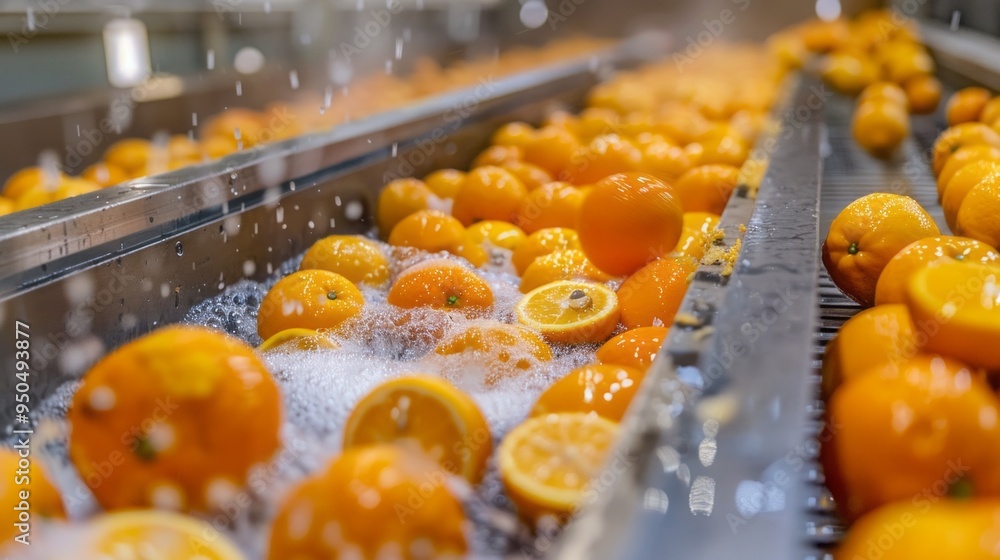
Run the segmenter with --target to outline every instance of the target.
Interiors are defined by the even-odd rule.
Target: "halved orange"
[[[168,511],[151,509],[147,510],[128,510],[100,515],[89,521],[83,526],[84,550],[77,550],[71,556],[111,558],[143,558],[155,552],[155,558],[166,560],[187,560],[196,558],[200,560],[241,560],[245,558],[242,552],[224,536],[207,523],[191,517]]]
[[[427,375],[416,375],[393,379],[376,387],[356,405],[344,427],[344,448],[348,448],[384,443],[394,443],[414,446],[448,471],[465,478],[474,484],[481,480],[493,448],[492,437],[486,419],[469,396],[443,379]]]
[[[284,350],[304,350],[335,349],[340,348],[336,343],[316,330],[304,328],[289,328],[276,333],[263,342],[256,350],[264,352],[280,348]]]
[[[520,323],[539,332],[550,342],[571,343],[600,342],[607,338],[617,326],[620,314],[617,295],[608,287],[599,283],[569,280],[562,280],[543,285],[526,294],[514,308]]]
[[[499,470],[503,482],[520,515],[530,520],[536,520],[546,514],[561,517],[569,516],[575,509],[584,504],[590,481],[599,476],[618,434],[618,424],[595,414],[581,413],[555,413],[530,418],[511,431],[502,442],[499,451]]]

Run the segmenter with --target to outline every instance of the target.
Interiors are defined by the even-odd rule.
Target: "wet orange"
[[[657,326],[652,327],[641,327],[628,330],[615,336],[598,349],[595,356],[599,362],[606,364],[614,364],[631,367],[644,372],[655,360],[668,334],[668,328]]]
[[[960,361],[933,355],[916,355],[889,369],[875,367],[875,371],[863,374],[838,388],[829,401],[826,429],[823,436],[821,456],[827,485],[843,518],[849,522],[874,509],[897,500],[911,501],[919,497],[943,499],[953,486],[963,485],[979,496],[1000,496],[1000,474],[995,467],[1000,458],[1000,423],[992,420],[1000,416],[1000,402],[984,379]],[[940,492],[932,496],[929,491]]]
[[[944,190],[948,183],[955,174],[968,164],[982,160],[994,162],[1000,162],[1000,148],[982,144],[962,147],[955,151],[941,170],[937,179],[937,191],[940,200],[943,196]]]
[[[469,172],[461,188],[455,198],[451,214],[466,226],[482,220],[496,220],[511,221],[516,214],[518,207],[527,195],[527,191],[522,182],[509,172],[497,166],[486,166],[476,168]]]
[[[1000,147],[1000,133],[981,123],[964,123],[947,129],[938,136],[932,148],[933,168],[935,176],[939,175],[950,157],[959,149],[966,146],[985,144],[996,147]]]
[[[740,182],[740,172],[738,168],[731,165],[722,164],[700,165],[691,169],[679,178],[674,185],[675,190],[685,213],[692,212],[706,212],[718,215],[722,213],[732,193]]]
[[[443,169],[432,172],[423,179],[424,184],[439,198],[454,198],[463,183],[466,176],[465,172],[453,169]]]
[[[550,174],[539,166],[521,161],[504,163],[501,167],[520,180],[525,187],[529,192],[553,181],[553,177]]]
[[[540,395],[531,412],[531,416],[542,416],[555,413],[594,413],[615,422],[621,421],[644,378],[644,371],[632,367],[615,364],[599,363],[586,365],[575,369],[551,385]]]
[[[557,251],[571,249],[581,249],[578,236],[575,230],[568,228],[547,228],[534,232],[521,242],[514,251],[512,257],[512,263],[515,267],[519,275],[523,275],[527,268],[537,258]]]
[[[447,471],[423,456],[392,445],[362,446],[345,451],[323,471],[308,478],[291,491],[280,506],[271,528],[267,556],[268,560],[283,560],[293,558],[374,558],[387,552],[403,560],[420,560],[431,557],[463,557],[469,549],[466,534],[469,525],[460,500],[450,492]]]
[[[824,59],[821,66],[821,73],[824,80],[832,87],[843,94],[854,95],[872,83],[879,79],[880,70],[877,65],[868,58],[851,53],[833,53]]]
[[[226,537],[220,534],[210,523],[179,513],[155,509],[143,510],[135,509],[97,515],[87,520],[78,527],[82,537],[80,543],[74,543],[74,556],[80,558],[140,558],[153,552],[159,560],[188,560],[193,558],[208,560],[246,560],[244,554]]]
[[[316,241],[305,254],[299,268],[300,270],[319,269],[337,273],[356,284],[366,284],[376,286],[383,285],[389,278],[389,262],[376,242],[356,235],[332,235]]]
[[[679,240],[683,223],[681,207],[673,189],[651,175],[638,173],[623,173],[610,176],[598,182],[587,195],[581,208],[577,230],[582,249],[593,264],[606,273],[617,276],[630,274],[660,256],[671,252]]]
[[[559,280],[541,286],[526,294],[515,306],[515,312],[520,324],[540,333],[549,342],[575,344],[605,341],[617,326],[620,315],[619,303],[615,292],[603,284],[577,280]]]
[[[939,105],[942,94],[942,85],[936,78],[931,75],[920,75],[907,80],[904,86],[908,101],[908,107],[911,114],[929,114],[934,112]]]
[[[886,78],[899,84],[904,84],[909,80],[919,77],[933,75],[935,67],[933,60],[922,47],[911,46],[892,50],[883,57],[883,73]]]
[[[258,314],[258,335],[265,340],[284,330],[294,328],[322,329],[335,327],[344,321],[360,313],[364,305],[364,300],[358,288],[347,278],[337,273],[319,269],[309,269],[295,272],[279,280],[267,293],[261,302]]]
[[[480,482],[486,470],[486,463],[493,449],[492,439],[487,421],[471,397],[441,378],[428,375],[408,375],[382,383],[373,389],[356,404],[344,427],[343,449],[381,444],[408,446],[434,460],[446,471],[464,478],[474,485]]]
[[[475,242],[488,249],[498,248],[513,251],[519,247],[526,238],[524,231],[514,225],[504,221],[494,220],[485,220],[469,226],[466,231],[469,237]]]
[[[877,82],[868,86],[862,91],[857,100],[858,104],[871,100],[876,100],[889,101],[905,108],[908,102],[908,98],[904,89],[898,84],[891,82]]]
[[[69,455],[82,478],[104,510],[153,507],[180,510],[211,511],[224,508],[246,482],[250,468],[267,461],[279,448],[279,432],[281,425],[281,399],[277,385],[253,349],[233,337],[205,328],[190,326],[173,326],[160,329],[126,344],[108,354],[87,372],[71,403],[67,417],[70,427]]]
[[[672,254],[684,255],[700,260],[703,256],[708,245],[719,222],[720,216],[709,212],[685,212],[683,216],[683,224],[681,237]]]
[[[940,232],[928,213],[914,199],[904,196],[885,193],[875,193],[859,198],[850,204],[833,220],[822,250],[823,261],[831,278],[840,290],[863,306],[870,306],[874,304],[878,279],[889,260],[909,244],[924,238],[937,236]]]
[[[412,247],[430,252],[452,251],[462,243],[466,235],[465,227],[455,218],[443,212],[436,210],[421,210],[406,217],[395,225],[387,240],[390,245],[404,247]]]
[[[856,142],[863,148],[876,157],[888,157],[897,148],[901,145],[910,132],[909,116],[905,106],[892,101],[880,99],[870,99],[860,103],[856,108],[852,118],[852,135]]]
[[[525,147],[524,161],[538,166],[545,170],[553,177],[558,177],[561,172],[569,167],[573,157],[580,145],[579,140],[570,132],[566,129],[554,126],[545,126],[537,131],[532,141]]]
[[[494,145],[486,149],[478,155],[473,161],[472,168],[487,166],[501,166],[505,164],[517,162],[523,160],[524,151],[521,147],[506,145]]]
[[[395,180],[386,185],[380,193],[377,208],[377,219],[380,232],[384,239],[388,236],[397,223],[409,215],[420,210],[428,209],[433,192],[420,180],[409,178]]]
[[[618,113],[609,109],[594,107],[585,108],[579,115],[575,129],[580,138],[585,140],[589,140],[602,135],[620,133],[621,123],[621,119]]]
[[[732,132],[725,134],[711,137],[698,141],[702,148],[702,153],[698,160],[700,165],[718,164],[741,167],[749,156],[750,150],[749,144],[738,134]]]
[[[941,204],[946,221],[951,231],[957,231],[958,226],[957,219],[958,213],[962,203],[970,191],[982,182],[987,181],[995,182],[1000,180],[1000,162],[989,160],[980,160],[968,164],[957,171],[948,182],[941,197]]]
[[[154,148],[149,140],[134,138],[120,140],[109,146],[104,155],[104,161],[118,167],[131,175],[140,170],[145,168],[149,162]]]
[[[575,151],[569,163],[560,177],[570,183],[577,185],[584,185],[594,183],[612,174],[636,171],[641,167],[643,156],[641,150],[630,141],[616,134],[603,134],[592,139],[589,143]]]
[[[688,257],[663,257],[652,262],[637,271],[626,279],[617,292],[621,306],[621,322],[628,329],[656,326],[670,327],[686,293],[690,279],[697,267],[695,260]]]
[[[560,182],[550,182],[528,193],[519,206],[513,220],[524,232],[529,234],[544,228],[562,227],[571,228],[576,226],[580,211],[584,198],[584,192],[568,183]]]
[[[697,164],[697,156],[681,147],[665,141],[657,141],[646,145],[643,149],[643,162],[640,169],[655,176],[669,184],[682,175]]]
[[[515,146],[524,149],[534,141],[535,130],[532,126],[522,122],[511,122],[502,126],[495,132],[491,138],[491,144],[498,145]]]
[[[241,150],[241,145],[236,139],[231,136],[212,136],[201,140],[201,148],[204,155],[211,159],[216,159],[221,158]]]
[[[520,289],[521,293],[527,293],[543,285],[559,280],[588,280],[598,282],[606,282],[615,278],[604,273],[598,269],[588,260],[583,252],[577,249],[567,249],[553,252],[537,258],[530,264],[521,277]]]
[[[468,315],[477,315],[487,312],[493,305],[494,299],[492,290],[488,284],[469,269],[455,262],[444,259],[432,259],[413,266],[400,273],[390,289],[387,299],[388,303],[406,309],[425,307],[450,311],[454,310]]]
[[[488,385],[493,385],[507,378],[515,378],[552,359],[553,355],[547,343],[535,333],[523,327],[501,323],[496,321],[481,321],[476,322],[445,338],[433,349],[437,355],[461,359],[458,378],[466,378],[477,368],[466,364],[481,364],[485,369],[482,381]]]
[[[948,101],[946,108],[946,116],[949,126],[954,126],[962,123],[978,121],[986,105],[992,97],[989,91],[980,87],[968,87],[955,92]]]
[[[58,187],[65,175],[55,169],[50,172],[39,167],[28,167],[20,170],[15,173],[6,181],[2,190],[2,195],[10,199],[15,200],[30,190],[34,190],[40,186],[49,190],[53,190]]]
[[[256,349],[260,352],[267,352],[279,349],[283,352],[288,352],[322,350],[331,350],[339,348],[339,345],[329,338],[326,331],[320,332],[312,329],[300,328],[292,328],[278,332],[262,342]]]
[[[891,303],[903,304],[906,300],[906,290],[908,283],[915,273],[929,264],[944,261],[955,261],[965,263],[975,263],[1000,265],[1000,256],[994,248],[974,239],[952,236],[944,236],[922,239],[908,245],[893,257],[887,264],[880,275],[876,289],[875,301],[876,305]]]
[[[981,182],[971,189],[962,202],[956,217],[956,233],[979,240],[993,247],[1000,247],[1000,222],[997,218],[1000,214],[1000,181],[991,178]]]

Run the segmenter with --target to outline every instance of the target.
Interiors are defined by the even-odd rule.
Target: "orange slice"
[[[257,349],[263,353],[280,347],[284,350],[299,350],[303,351],[325,349],[335,349],[340,348],[337,344],[316,330],[303,328],[289,328],[281,331],[273,335],[263,342]]]
[[[564,280],[543,285],[527,293],[514,308],[520,324],[540,332],[549,342],[572,343],[597,342],[605,340],[617,326],[620,314],[617,295],[605,285],[591,282]]]
[[[464,477],[474,484],[481,480],[493,447],[491,434],[486,419],[468,395],[442,379],[427,375],[418,375],[394,379],[379,385],[359,402],[347,421],[344,432],[344,448],[383,443],[400,443],[418,448],[448,471]]]
[[[241,560],[246,557],[221,534],[205,522],[176,513],[160,510],[126,510],[120,512],[105,514],[95,518],[86,525],[87,550],[80,556],[87,557],[93,554],[102,558],[138,558],[153,557],[165,560],[186,560],[195,558],[207,560]]]
[[[501,478],[520,515],[533,521],[544,515],[567,516],[583,503],[589,482],[599,475],[618,433],[618,424],[595,414],[581,413],[557,413],[529,418],[509,433],[499,447],[499,467]]]

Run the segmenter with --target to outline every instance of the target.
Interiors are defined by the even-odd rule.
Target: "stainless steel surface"
[[[1000,50],[1000,38],[965,28],[952,29],[948,24],[923,19],[921,23],[921,33],[926,46],[931,50],[944,78],[953,85],[960,86],[975,83],[980,84],[995,90],[1000,90],[1000,59],[997,55]]]
[[[656,367],[648,374],[649,386],[626,420],[626,439],[619,451],[628,468],[616,476],[597,503],[572,524],[557,559],[614,558],[649,558],[652,550],[665,557],[718,559],[746,557],[748,551],[767,551],[769,558],[795,558],[804,556],[801,481],[805,464],[806,404],[814,387],[806,374],[811,365],[811,338],[815,322],[815,280],[817,272],[820,147],[825,97],[811,80],[802,81],[782,116],[781,131],[769,149],[772,153],[722,305],[689,327],[676,322]],[[680,353],[689,329],[699,329],[708,339],[703,353]],[[703,294],[697,289],[689,291],[682,308],[695,311]],[[737,196],[732,212],[744,204]],[[699,325],[710,321],[711,330]]]
[[[168,185],[153,186],[133,183],[96,196],[86,196],[52,205],[53,224],[6,226],[0,238],[0,288],[0,336],[13,341],[14,321],[24,321],[32,327],[32,398],[41,398],[76,376],[104,352],[159,325],[180,320],[189,308],[242,278],[266,279],[282,263],[304,251],[313,241],[332,232],[354,232],[371,229],[375,195],[387,180],[401,176],[421,176],[434,168],[467,166],[497,126],[514,119],[536,122],[555,109],[576,107],[597,79],[595,63],[589,60],[545,69],[438,98],[410,108],[341,127],[328,134],[305,137],[222,162],[172,174]],[[2,369],[13,371],[13,354],[3,354]],[[0,380],[0,395],[11,391],[12,377]],[[11,410],[0,411],[0,427],[9,425]]]

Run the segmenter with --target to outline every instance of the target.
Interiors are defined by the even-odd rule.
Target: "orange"
[[[475,242],[490,249],[497,248],[513,251],[518,248],[526,238],[524,231],[514,225],[507,222],[496,220],[484,220],[467,227],[467,235]]]
[[[941,200],[943,212],[949,228],[953,231],[957,231],[957,216],[962,203],[970,191],[982,182],[987,181],[995,182],[1000,180],[1000,162],[989,160],[979,160],[970,163],[958,170],[946,184]]]
[[[909,116],[905,106],[883,99],[870,99],[860,103],[856,108],[852,120],[852,135],[856,142],[863,148],[873,155],[880,157],[888,157],[895,149],[901,145],[910,132]]]
[[[65,176],[60,179],[57,189],[51,191],[40,185],[34,187],[15,200],[15,210],[23,210],[33,208],[45,204],[100,190],[99,186],[86,179]]]
[[[560,518],[568,518],[575,509],[586,504],[593,497],[587,492],[591,479],[598,477],[611,451],[619,432],[617,423],[593,414],[575,412],[548,414],[529,418],[510,432],[503,440],[498,451],[500,476],[510,498],[523,518],[534,521],[545,515],[554,515]]]
[[[990,498],[948,500],[934,494],[921,493],[909,499],[881,507],[860,518],[847,533],[833,555],[834,560],[871,559],[875,553],[880,560],[906,560],[940,558],[987,560],[995,557],[992,546],[997,520],[1000,516],[1000,501]],[[890,544],[884,548],[877,543]],[[941,488],[939,484],[931,488]]]
[[[938,136],[932,148],[933,160],[933,169],[935,176],[939,175],[952,154],[961,148],[967,146],[983,144],[1000,147],[1000,133],[981,123],[964,123],[947,129]]]
[[[386,185],[380,193],[377,208],[377,221],[382,236],[387,237],[397,223],[412,213],[429,208],[433,193],[422,181],[411,178],[395,180]]]
[[[656,326],[662,327],[671,325],[687,291],[688,284],[697,267],[697,262],[688,257],[664,257],[650,263],[627,278],[618,291],[622,311],[621,320],[627,329]]]
[[[466,478],[471,484],[477,484],[485,474],[486,463],[493,449],[492,439],[487,421],[471,397],[440,378],[427,375],[409,375],[384,382],[373,389],[356,404],[345,424],[343,445],[345,449],[380,444],[409,445],[433,459],[448,472]]]
[[[454,198],[464,181],[467,173],[453,169],[442,169],[433,172],[423,178],[423,182],[427,188],[440,198]]]
[[[11,213],[15,211],[15,203],[14,201],[1,196],[0,197],[0,216],[6,215]]]
[[[540,395],[531,412],[531,416],[540,416],[556,413],[595,413],[600,416],[616,422],[621,421],[644,378],[644,371],[623,365],[599,363],[586,365],[575,369],[554,383]]]
[[[240,108],[234,108],[223,111],[206,122],[201,131],[201,136],[205,138],[219,136],[223,137],[238,138],[244,148],[253,147],[267,129],[265,122],[264,115],[253,110]]]
[[[699,159],[699,164],[703,165],[710,164],[721,164],[741,167],[749,156],[750,147],[742,137],[734,132],[703,139],[699,142],[702,147],[702,154]]]
[[[462,240],[450,250],[451,253],[468,261],[474,267],[481,267],[487,264],[491,259],[491,255],[482,244],[476,241],[467,231],[463,231]],[[503,258],[493,256],[494,259],[499,258]]]
[[[563,227],[571,228],[575,227],[584,198],[584,192],[568,183],[560,182],[551,182],[529,192],[519,206],[513,220],[523,231],[529,234],[544,228]]]
[[[670,111],[662,115],[655,127],[656,131],[661,133],[681,144],[688,144],[692,142],[702,134],[710,127],[709,122],[706,118],[696,111],[686,107]]]
[[[223,535],[210,523],[174,512],[153,509],[145,510],[130,510],[98,515],[80,525],[83,549],[75,548],[73,556],[80,558],[141,558],[154,553],[156,559],[169,560],[189,560],[194,558],[208,560],[242,560],[246,558],[239,548]]]
[[[683,221],[681,207],[673,189],[651,175],[636,173],[621,173],[603,179],[596,184],[586,197],[581,208],[577,230],[582,249],[594,265],[608,274],[619,276],[630,274],[652,260],[673,250],[680,238]]]
[[[506,170],[495,166],[482,166],[469,172],[461,188],[455,198],[452,213],[461,223],[467,226],[481,220],[496,220],[511,221],[515,215],[519,206],[526,196],[527,191],[522,182]]]
[[[628,140],[616,134],[605,134],[593,138],[588,144],[577,149],[560,177],[575,185],[582,185],[594,183],[612,174],[633,171],[637,171],[641,165],[643,156],[641,150]]]
[[[218,159],[239,151],[241,148],[241,143],[231,136],[212,136],[201,139],[201,147],[204,155],[211,159]]]
[[[1000,340],[1000,268],[996,264],[988,265],[974,262],[966,263],[951,260],[925,267],[913,275],[907,287],[907,304],[916,322],[936,325],[937,329],[928,329],[927,351],[941,352],[974,365],[994,370],[1000,369],[1000,354],[996,347],[996,341]]]
[[[295,272],[279,280],[267,293],[261,302],[258,314],[258,335],[265,340],[286,329],[295,328],[322,329],[335,327],[347,319],[360,313],[364,305],[362,294],[351,281],[337,273],[319,269],[309,269]]]
[[[557,251],[571,249],[580,249],[578,236],[575,230],[567,228],[546,228],[537,231],[528,236],[515,249],[512,256],[512,262],[519,275],[523,275],[532,262],[537,258]]]
[[[437,355],[459,358],[459,377],[468,377],[470,373],[479,369],[485,371],[482,381],[489,385],[494,385],[503,379],[515,377],[536,367],[542,362],[552,361],[553,356],[551,350],[546,342],[528,329],[515,325],[509,325],[494,321],[481,321],[464,328],[459,332],[445,338],[433,350]]]
[[[201,148],[197,142],[186,135],[181,134],[171,135],[166,144],[167,157],[171,160],[201,160]]]
[[[491,138],[491,143],[495,145],[515,146],[524,149],[533,141],[535,134],[535,129],[531,126],[523,122],[511,122],[502,126],[495,132]]]
[[[899,252],[888,262],[880,276],[876,287],[875,304],[880,305],[887,303],[905,303],[907,284],[914,274],[928,264],[943,261],[951,261],[1000,265],[1000,256],[994,248],[973,239],[951,236],[942,236],[923,239],[910,244]]]
[[[398,307],[409,309],[425,307],[449,311],[455,310],[470,315],[485,313],[492,308],[494,299],[492,290],[487,283],[470,270],[455,262],[445,259],[432,259],[410,267],[399,274],[388,293],[387,302]]]
[[[533,139],[525,148],[524,161],[539,166],[554,177],[558,177],[561,172],[570,166],[573,157],[580,145],[579,140],[570,132],[566,129],[554,126],[545,126],[537,131]]]
[[[841,52],[829,55],[822,61],[821,72],[824,80],[837,91],[849,95],[855,95],[867,86],[879,79],[880,70],[877,65],[868,58],[851,53]]]
[[[883,72],[886,78],[896,83],[903,84],[916,77],[933,75],[935,67],[932,59],[923,48],[904,47],[888,53],[883,61]]]
[[[616,134],[620,132],[620,116],[614,111],[603,108],[591,107],[583,110],[578,117],[576,129],[577,133],[581,139],[592,139],[599,136],[609,134]]]
[[[956,233],[981,241],[993,247],[1000,247],[1000,222],[997,218],[1000,211],[1000,180],[991,178],[981,182],[970,190],[960,205],[956,220]]]
[[[553,177],[547,171],[536,165],[520,161],[504,163],[501,167],[520,180],[525,187],[529,192],[551,182]]]
[[[13,524],[23,522],[20,517],[28,516],[29,524],[45,518],[65,518],[65,509],[58,491],[49,480],[46,470],[38,456],[28,447],[18,450],[0,446],[0,505],[5,513],[5,521],[0,527],[0,552],[8,545],[14,546],[13,538],[21,533]],[[29,457],[20,457],[19,452],[27,453]],[[28,492],[27,499],[22,498],[22,492]]]
[[[153,146],[148,140],[136,138],[127,138],[113,143],[106,151],[104,155],[105,162],[116,166],[130,175],[146,167],[150,160],[153,150]]]
[[[668,335],[668,328],[657,326],[652,327],[641,327],[628,330],[613,337],[598,349],[595,356],[600,363],[627,366],[644,372],[655,360]]]
[[[323,471],[304,480],[285,497],[271,526],[267,560],[354,558],[375,558],[380,554],[407,560],[420,560],[436,557],[464,557],[468,551],[467,532],[469,523],[465,516],[461,502],[449,489],[448,473],[427,458],[396,446],[378,445],[349,449],[337,458]]]
[[[284,351],[305,351],[325,349],[336,349],[340,347],[324,334],[312,329],[298,328],[291,328],[279,332],[262,342],[256,349],[261,352],[266,352],[280,348]]]
[[[1000,161],[1000,148],[988,145],[974,145],[960,148],[953,153],[942,169],[937,179],[937,188],[939,199],[943,197],[944,190],[948,183],[955,173],[967,165],[974,162],[982,160],[996,162]]]
[[[34,190],[40,186],[45,190],[55,190],[61,182],[65,175],[56,169],[49,170],[38,167],[28,167],[20,170],[15,173],[6,181],[2,190],[2,195],[10,199],[15,200],[22,196],[30,190]]]
[[[462,243],[466,236],[465,227],[457,219],[443,212],[435,210],[421,210],[408,216],[396,224],[389,236],[388,241],[390,245],[402,247],[412,247],[433,253],[443,251],[450,251]]]
[[[920,497],[940,499],[946,496],[950,486],[961,483],[980,496],[1000,495],[1000,472],[995,468],[1000,456],[1000,422],[993,421],[1000,416],[1000,402],[985,380],[960,361],[931,354],[913,356],[890,370],[878,369],[861,375],[837,389],[828,403],[827,427],[821,440],[821,457],[827,485],[843,518],[849,522],[878,507],[897,500],[911,501]]]
[[[955,92],[949,100],[946,106],[946,116],[949,126],[954,126],[961,123],[978,121],[986,105],[992,97],[989,91],[980,87],[968,87]]]
[[[676,181],[674,187],[684,212],[706,212],[714,214],[722,213],[732,193],[739,183],[740,177],[739,169],[731,165],[719,164],[697,166],[689,170]]]
[[[767,39],[767,47],[769,52],[786,67],[790,69],[796,69],[801,67],[804,63],[808,55],[806,48],[800,37],[792,33],[782,32],[773,35]]]
[[[505,145],[494,145],[481,152],[473,161],[472,168],[487,166],[498,166],[523,160],[523,151],[520,147]]]
[[[643,162],[640,170],[651,174],[669,184],[697,164],[697,156],[681,147],[677,146],[665,141],[651,142],[643,148]]]
[[[232,505],[225,503],[245,484],[250,468],[269,460],[280,447],[281,399],[278,387],[252,348],[230,336],[202,327],[170,325],[121,346],[103,358],[86,373],[71,402],[67,417],[70,428],[69,454],[80,475],[104,510],[153,507],[186,511],[211,511]]]
[[[129,175],[121,168],[112,164],[102,162],[86,167],[81,175],[81,177],[90,181],[103,188],[124,182],[129,179]]]
[[[874,193],[857,199],[840,212],[831,224],[829,232],[822,249],[823,261],[831,278],[840,290],[863,306],[874,305],[876,287],[878,279],[889,260],[909,244],[924,238],[937,236],[940,232],[930,216],[914,199],[905,196],[885,193]]]
[[[514,307],[519,323],[542,334],[549,342],[565,343],[603,342],[612,333],[618,323],[620,313],[618,299],[614,291],[602,284],[575,280],[561,280],[543,285],[526,294]]]
[[[980,122],[993,127],[1000,121],[1000,96],[998,96],[993,98],[985,104],[980,116]]]
[[[825,21],[816,19],[802,24],[800,28],[801,38],[807,50],[817,53],[823,53],[833,51],[849,40],[850,32],[846,22],[840,19]]]
[[[389,263],[377,242],[355,235],[332,235],[314,242],[303,258],[299,270],[319,269],[336,273],[356,284],[366,284],[374,286],[383,285],[389,278]]]
[[[934,112],[938,107],[942,94],[942,85],[933,75],[920,75],[907,80],[904,85],[907,98],[909,111],[913,114],[929,114]]]
[[[905,108],[908,102],[908,98],[904,89],[898,84],[891,82],[876,82],[866,87],[861,93],[858,98],[857,103],[859,105],[866,101],[873,100],[880,100],[889,101]]]
[[[827,345],[822,362],[822,391],[824,398],[829,398],[837,387],[873,370],[877,367],[896,366],[917,353],[919,349],[917,330],[906,306],[902,304],[882,304],[859,312],[843,324],[835,336]]]
[[[599,270],[588,260],[583,252],[577,249],[569,249],[554,252],[537,258],[526,269],[521,278],[520,289],[521,293],[527,293],[536,288],[555,281],[575,279],[599,282],[607,282],[614,278]]]
[[[683,217],[683,224],[681,237],[672,254],[689,256],[699,261],[704,254],[706,248],[712,239],[716,228],[719,222],[720,216],[709,212],[684,212]]]

